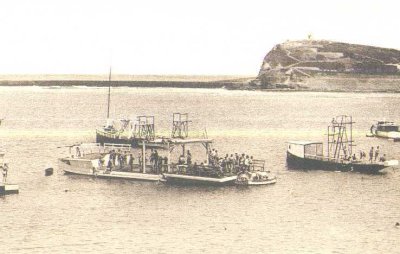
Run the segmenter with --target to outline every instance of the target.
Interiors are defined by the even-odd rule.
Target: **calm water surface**
[[[389,168],[381,175],[316,171],[306,172],[288,170],[285,160],[285,142],[291,140],[323,140],[327,125],[332,117],[341,114],[352,115],[355,121],[354,130],[358,150],[380,145],[389,158],[400,158],[400,144],[381,139],[366,138],[365,134],[374,120],[383,119],[400,121],[400,94],[373,94],[254,92],[213,90],[138,88],[117,88],[112,90],[111,115],[115,118],[151,114],[156,116],[156,130],[168,135],[171,124],[171,115],[175,112],[187,112],[193,122],[191,128],[201,133],[206,129],[209,136],[213,138],[220,155],[235,152],[246,153],[267,161],[267,167],[278,175],[277,185],[253,188],[223,187],[180,187],[154,183],[107,180],[65,175],[57,170],[57,158],[67,155],[67,149],[58,147],[83,142],[95,142],[95,128],[105,123],[107,89],[82,87],[55,89],[34,87],[24,88],[6,88],[0,87],[0,117],[6,119],[0,130],[1,146],[5,148],[10,162],[9,181],[20,184],[20,194],[0,198],[0,222],[1,228],[0,245],[3,253],[78,253],[85,252],[108,253],[112,252],[133,253],[342,253],[398,253],[400,230],[394,224],[400,221],[400,172]],[[54,166],[57,172],[51,177],[44,177],[44,168]]]

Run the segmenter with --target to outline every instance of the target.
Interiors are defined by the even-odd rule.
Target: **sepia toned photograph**
[[[399,4],[389,0],[338,0],[325,2],[313,0],[252,1],[112,0],[2,0],[0,6],[0,253],[239,253],[399,253],[400,231],[400,63]]]

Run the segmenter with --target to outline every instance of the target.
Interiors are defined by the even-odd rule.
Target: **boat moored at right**
[[[353,150],[354,142],[353,144],[352,126],[353,122],[351,116],[342,115],[333,118],[331,123],[328,127],[328,142],[326,145],[328,152],[324,153],[324,142],[302,141],[290,141],[287,145],[287,163],[290,168],[330,170],[335,171],[354,171],[364,173],[377,173],[387,167],[399,165],[397,160],[386,160],[385,154],[378,158],[375,153],[371,154],[369,160],[366,158],[357,158]]]
[[[400,125],[390,121],[378,121],[377,123],[372,125],[370,129],[370,135],[377,137],[392,139],[395,141],[400,141]]]

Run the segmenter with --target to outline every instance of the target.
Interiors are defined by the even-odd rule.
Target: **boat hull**
[[[339,163],[332,161],[323,160],[307,158],[302,158],[287,152],[287,163],[290,169],[304,169],[302,170],[314,169],[334,171],[354,171],[363,173],[374,174],[378,173],[386,167],[383,163],[357,163],[347,162]]]
[[[79,159],[59,159],[59,168],[67,174],[81,175],[86,176],[90,176],[99,178],[114,179],[136,180],[147,181],[161,181],[163,178],[163,176],[159,174],[155,174],[134,172],[114,171],[96,170],[93,166],[91,160]]]
[[[376,131],[375,134],[376,137],[378,137],[392,139],[395,141],[400,141],[400,132],[390,132],[380,131]]]
[[[170,173],[164,173],[164,176],[166,180],[166,184],[167,183],[182,185],[211,185],[216,186],[233,185],[237,177],[238,176],[229,176],[220,178],[206,177],[197,176],[185,175]]]
[[[131,145],[132,148],[142,147],[142,143],[143,139],[133,138],[122,137],[112,133],[105,132],[100,130],[96,130],[96,143],[105,144],[105,143],[118,144],[127,144]],[[157,148],[162,149],[167,148],[164,146],[156,144],[146,143],[146,147],[153,148]]]
[[[272,179],[260,181],[245,181],[247,182],[239,181],[235,181],[236,186],[237,185],[244,186],[253,186],[268,185],[275,184],[277,182],[276,178],[272,178]]]

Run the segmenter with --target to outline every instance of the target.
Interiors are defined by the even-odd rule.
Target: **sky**
[[[322,39],[400,49],[399,14],[400,1],[380,0],[350,0],[328,1],[304,0],[300,1],[282,0],[277,1],[259,0],[228,1],[210,0],[195,1],[185,0],[129,0],[37,0],[33,1],[9,0],[0,0],[0,74],[106,74],[111,65],[115,73],[137,75],[257,75],[264,57],[276,44],[291,40],[305,40],[310,33],[314,39]]]

